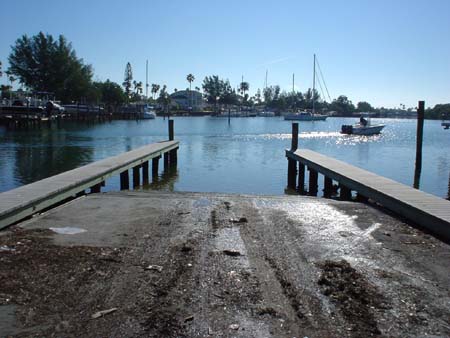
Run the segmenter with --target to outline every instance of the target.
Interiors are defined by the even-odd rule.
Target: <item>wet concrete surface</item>
[[[2,316],[0,333],[23,337],[45,336],[122,337],[424,337],[450,337],[450,246],[368,205],[298,196],[248,196],[194,193],[122,192],[89,195],[11,228],[0,237],[0,244],[15,250],[0,252],[0,281],[3,286],[0,292],[0,306],[13,306],[15,315]],[[95,319],[91,317],[96,312],[113,308],[117,310]],[[159,271],[150,265],[162,267]]]

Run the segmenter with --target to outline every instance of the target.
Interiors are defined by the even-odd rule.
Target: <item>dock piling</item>
[[[419,189],[422,164],[422,149],[423,137],[424,115],[424,111],[425,101],[418,101],[417,118],[417,125],[416,148],[416,160],[415,164],[414,185],[413,183],[414,188]]]
[[[99,183],[95,185],[90,188],[90,193],[100,193],[101,191],[101,189],[102,183]]]
[[[140,186],[140,166],[135,166],[132,171],[133,173],[133,188],[136,188]]]
[[[299,194],[304,195],[306,194],[305,187],[305,166],[304,164],[299,162],[298,165],[299,165],[298,172],[298,184],[297,189]]]
[[[174,120],[169,119],[168,121],[169,135],[169,141],[175,140],[174,139]]]
[[[287,185],[288,189],[292,189],[294,190],[296,189],[297,171],[297,161],[294,160],[290,158],[288,158],[288,174]],[[291,151],[295,151],[297,149],[298,145],[298,123],[292,123],[292,132],[291,147]]]
[[[153,179],[158,177],[159,167],[159,161],[161,157],[162,156],[159,156],[152,159],[152,175]]]
[[[311,196],[317,196],[318,190],[318,172],[315,170],[311,168],[308,168],[309,172],[309,193],[307,193]]]
[[[121,173],[120,174],[120,190],[129,190],[129,175],[128,170],[126,170]]]
[[[324,184],[323,197],[327,198],[331,198],[332,197],[333,189],[333,183],[332,179],[326,176],[324,176]]]
[[[340,195],[340,200],[346,201],[350,201],[352,198],[352,196],[351,189],[341,184],[339,185]]]
[[[149,161],[145,161],[142,165],[142,180],[144,185],[148,184],[149,182]]]
[[[164,171],[165,172],[167,172],[169,169],[169,153],[164,153],[163,163]]]

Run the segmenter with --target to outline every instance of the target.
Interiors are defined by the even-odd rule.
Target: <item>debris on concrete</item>
[[[145,270],[151,270],[159,272],[162,272],[163,268],[162,266],[158,265],[150,265],[146,267]]]
[[[234,257],[241,256],[241,255],[240,251],[236,250],[228,249],[224,250],[223,251],[223,252],[225,255]]]
[[[228,327],[232,330],[238,330],[240,326],[238,325],[240,324],[232,324]]]
[[[184,322],[188,322],[193,320],[195,318],[193,317],[195,316],[191,315],[189,316],[188,316],[184,318]]]
[[[228,220],[232,223],[247,223],[248,221],[246,217],[241,217],[239,218],[231,218]]]
[[[9,251],[14,251],[17,250],[13,248],[5,245],[1,245],[3,246],[0,246],[0,251],[4,251],[11,252]]]
[[[81,228],[71,227],[59,227],[61,228],[50,227],[49,229],[54,232],[59,234],[72,235],[82,233],[88,231],[86,230]]]
[[[118,308],[112,308],[110,309],[99,311],[95,313],[91,316],[92,319],[96,319],[102,317],[106,315],[114,312],[118,310]]]

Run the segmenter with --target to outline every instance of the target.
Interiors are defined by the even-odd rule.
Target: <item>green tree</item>
[[[351,116],[352,114],[355,110],[353,103],[349,100],[347,96],[343,95],[342,95],[337,98],[337,99],[333,100],[329,106],[329,109],[338,113],[338,115],[345,116]]]
[[[163,85],[162,90],[161,88],[160,93],[158,99],[158,103],[161,104],[161,105],[166,113],[167,115],[169,112],[169,108],[171,101],[170,95],[168,94],[166,85]]]
[[[358,102],[357,105],[356,111],[359,112],[370,112],[374,111],[374,109],[368,102],[362,101],[360,102]]]
[[[425,118],[430,119],[450,119],[450,103],[446,103],[448,104],[437,104],[432,108],[430,110],[430,108],[425,111]]]
[[[313,95],[313,90],[310,88],[308,88],[304,95],[304,105],[303,109],[312,109],[313,107],[313,99],[315,103],[315,108],[319,108],[317,104],[317,101],[318,103],[320,99],[320,95],[319,92],[315,89],[314,88],[314,93]]]
[[[8,58],[9,66],[8,71],[13,75],[17,76],[19,82],[31,90],[38,91],[53,92],[61,101],[66,102],[75,100],[79,100],[86,96],[91,84],[92,72],[92,66],[84,64],[82,59],[78,58],[71,44],[67,42],[66,38],[61,35],[55,40],[52,35],[41,33],[31,37],[24,35],[16,41]]]
[[[131,96],[131,91],[133,80],[132,68],[130,62],[128,62],[125,69],[124,77],[124,81],[122,84],[125,89],[125,92],[128,98],[132,97]]]
[[[204,93],[206,99],[209,104],[214,104],[214,109],[217,113],[217,109],[220,98],[225,94],[226,89],[226,85],[225,81],[221,80],[216,74],[212,76],[207,76],[204,80],[202,86]]]
[[[124,91],[120,85],[116,83],[112,82],[109,79],[105,82],[95,82],[94,85],[99,89],[101,98],[100,101],[106,105],[110,106],[117,107],[121,105],[127,101],[127,97]]]
[[[2,99],[9,98],[10,98],[11,94],[12,87],[9,85],[2,85],[4,84],[0,85],[1,97]]]

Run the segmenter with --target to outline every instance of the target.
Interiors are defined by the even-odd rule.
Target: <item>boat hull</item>
[[[305,115],[301,115],[289,114],[291,115],[287,115],[283,118],[286,120],[306,121],[325,121],[327,117],[328,116],[319,115],[315,115],[309,116]]]
[[[156,118],[156,114],[155,113],[145,112],[144,111],[142,118],[145,119],[154,119]]]
[[[345,134],[362,135],[368,136],[369,135],[375,135],[380,133],[385,126],[385,125],[362,126],[358,125],[354,126],[347,126],[343,125],[342,128],[341,133]]]

